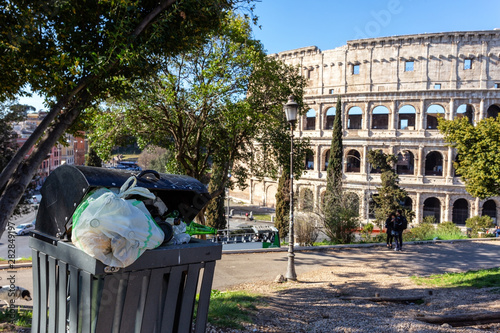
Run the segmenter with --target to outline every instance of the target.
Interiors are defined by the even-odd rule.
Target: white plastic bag
[[[169,243],[167,244],[173,245],[177,245],[187,243],[189,243],[191,237],[190,235],[186,233],[186,222],[182,222],[178,225],[172,225],[173,231],[173,236]]]
[[[127,197],[133,194],[154,200],[155,195],[145,188],[136,187],[137,179],[131,176],[120,189],[118,194],[106,188],[100,188],[94,191],[78,206],[73,215],[72,241],[75,246],[109,266],[118,267],[125,267],[131,264],[146,250],[158,247],[163,242],[164,233],[156,224],[142,201],[136,200],[126,200]]]

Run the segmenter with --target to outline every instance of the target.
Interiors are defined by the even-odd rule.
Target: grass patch
[[[429,276],[431,277],[418,277],[412,276],[411,279],[416,283],[420,285],[427,285],[444,288],[461,287],[487,288],[496,287],[500,288],[500,268],[494,268],[490,269],[480,270],[474,271],[470,271],[462,273],[448,273]]]
[[[32,317],[32,311],[27,310],[13,309],[6,308],[0,312],[0,323],[4,323],[8,322],[20,327],[31,327]]]
[[[261,303],[262,301],[260,296],[243,291],[231,291],[223,292],[212,289],[208,315],[208,322],[219,327],[239,329],[243,329],[243,323],[250,323],[252,311],[257,311],[256,304]]]
[[[19,258],[15,259],[15,263],[31,263],[32,261],[32,257],[27,257],[29,258]],[[9,260],[8,259],[2,258],[0,256],[0,264],[8,264],[9,262]]]
[[[269,221],[271,221],[271,215],[269,214],[253,214],[253,216],[254,220]]]

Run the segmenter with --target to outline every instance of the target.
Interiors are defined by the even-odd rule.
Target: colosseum
[[[404,205],[413,208],[416,223],[429,214],[435,216],[438,222],[451,221],[461,226],[469,216],[488,215],[497,221],[500,197],[483,200],[470,196],[465,190],[464,184],[454,170],[453,163],[457,156],[456,151],[445,144],[437,128],[437,117],[444,116],[447,120],[467,116],[474,123],[486,117],[497,117],[500,110],[500,30],[418,34],[347,41],[347,45],[323,52],[315,46],[286,51],[271,55],[299,68],[308,81],[305,100],[310,109],[297,123],[295,136],[310,137],[312,152],[305,160],[307,170],[296,184],[295,192],[298,196],[298,209],[304,208],[304,197],[318,203],[326,185],[326,173],[334,116],[341,115],[344,132],[344,187],[359,196],[360,217],[364,223],[372,218],[372,198],[380,184],[380,173],[372,169],[367,160],[367,152],[372,149],[379,149],[396,155],[398,159],[396,167],[401,186],[409,193]],[[247,191],[230,194],[253,203],[274,206],[277,181],[270,179],[262,181],[251,179]],[[342,110],[335,110],[337,95],[342,97]]]

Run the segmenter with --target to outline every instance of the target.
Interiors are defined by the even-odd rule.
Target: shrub
[[[422,223],[425,224],[433,224],[437,223],[437,221],[435,217],[436,216],[430,215],[425,217],[424,216]]]
[[[437,225],[436,235],[439,239],[446,240],[465,238],[462,234],[462,232],[459,227],[456,226],[453,222],[447,221]]]
[[[306,219],[301,217],[296,219],[295,228],[295,233],[296,241],[302,246],[312,246],[315,241],[317,240],[319,233],[318,229],[314,226],[314,222],[311,222],[312,219]]]
[[[471,237],[476,237],[478,236],[478,232],[484,232],[489,228],[493,226],[493,221],[491,217],[486,215],[484,216],[475,216],[467,219],[466,222],[466,227],[471,229]]]
[[[373,233],[374,226],[372,223],[368,223],[364,225],[361,231],[361,233],[365,241],[370,241],[372,237],[371,238],[372,231]]]
[[[429,240],[434,238],[435,232],[435,228],[433,224],[429,223],[421,223],[421,224],[411,229],[407,232],[403,234],[404,239],[413,240]]]

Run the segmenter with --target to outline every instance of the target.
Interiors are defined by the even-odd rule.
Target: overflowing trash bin
[[[222,246],[212,242],[191,238],[188,243],[171,242],[171,226],[161,226],[166,239],[157,247],[138,254],[131,264],[120,266],[108,265],[73,244],[73,218],[100,188],[114,193],[132,178],[137,187],[148,190],[165,203],[164,216],[175,216],[175,220],[191,221],[208,202],[210,197],[205,186],[197,180],[186,176],[160,174],[154,171],[135,172],[124,170],[62,165],[52,172],[41,189],[42,197],[37,216],[35,229],[30,239],[33,267],[33,306],[32,332],[95,332],[99,333],[120,332],[205,332],[212,282],[216,260],[221,258]],[[137,195],[133,195],[127,200],[136,206]],[[156,223],[147,225],[152,228]]]

